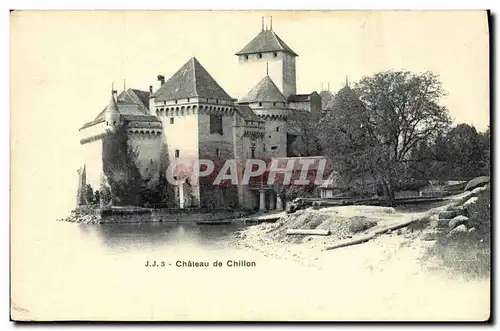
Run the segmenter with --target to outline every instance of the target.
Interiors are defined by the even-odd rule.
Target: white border
[[[0,204],[2,231],[2,244],[1,263],[5,271],[1,274],[2,280],[0,301],[1,323],[0,330],[10,330],[14,328],[13,323],[9,322],[9,271],[9,201],[10,157],[9,138],[10,134],[9,79],[9,9],[78,9],[82,10],[89,9],[132,9],[154,10],[167,9],[220,9],[243,10],[274,9],[329,9],[344,10],[348,9],[363,10],[369,9],[428,10],[451,10],[492,9],[493,13],[500,12],[499,0],[454,1],[422,0],[412,2],[390,1],[370,1],[352,0],[334,3],[316,0],[300,1],[283,1],[255,0],[243,2],[213,0],[209,2],[187,0],[176,2],[142,0],[130,1],[125,0],[113,2],[103,0],[69,1],[54,0],[42,2],[22,0],[18,1],[2,1],[2,10],[0,16],[0,36],[2,41],[1,64],[1,78],[2,85],[0,101],[2,105],[0,113],[0,152],[2,156],[2,162],[0,162],[0,179],[1,195]],[[56,325],[45,325],[44,329],[56,329]],[[344,328],[346,325],[330,325],[326,327]],[[370,330],[374,325],[363,325],[362,329]],[[401,329],[407,329],[409,325],[392,326]],[[131,325],[134,330],[144,328],[144,326]],[[92,327],[87,325],[78,325],[77,327],[85,329]],[[498,238],[498,230],[499,226],[497,223],[494,236]],[[495,141],[500,141],[498,131],[497,127]],[[498,97],[498,84],[495,84],[496,88],[494,92]],[[494,42],[498,45],[498,31]],[[421,325],[416,328],[426,328],[428,325]],[[190,324],[181,327],[194,328]],[[499,264],[497,254],[495,264]],[[221,326],[211,326],[215,330]],[[498,310],[494,313],[498,319]],[[482,325],[474,326],[470,325],[471,329]],[[497,16],[496,25],[500,24]],[[76,326],[65,326],[70,329]],[[231,329],[235,325],[228,325]],[[493,74],[497,77],[496,70]],[[494,155],[498,155],[497,149]],[[271,328],[269,326],[259,328]],[[497,195],[495,202],[499,199]],[[495,164],[499,164],[497,159]]]

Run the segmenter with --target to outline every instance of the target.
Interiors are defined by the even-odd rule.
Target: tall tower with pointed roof
[[[285,98],[296,94],[296,62],[295,60],[298,55],[276,34],[272,27],[272,17],[269,26],[265,27],[263,22],[261,32],[236,54],[239,60],[242,76],[248,84],[245,88],[247,91],[257,83],[266,72],[266,68],[268,65],[268,75],[269,75]]]

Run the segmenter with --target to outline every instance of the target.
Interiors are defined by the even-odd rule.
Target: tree
[[[307,111],[295,110],[291,110],[290,114],[288,117],[288,123],[289,131],[293,131],[293,137],[290,138],[294,140],[290,143],[290,154],[298,156],[317,156],[321,154],[321,145],[318,136],[318,125],[319,117],[318,115]]]
[[[363,194],[367,192],[375,193],[376,189],[373,185],[372,177],[374,165],[372,163],[376,158],[376,148],[375,141],[369,136],[365,126],[366,118],[366,109],[364,105],[353,90],[348,86],[344,86],[335,96],[331,103],[332,109],[323,118],[320,125],[320,138],[322,142],[322,148],[327,159],[327,172],[336,171],[339,175],[339,179],[337,184],[342,187],[349,187],[351,191],[356,194]]]
[[[356,91],[366,108],[366,129],[369,135],[376,143],[377,154],[372,154],[376,159],[374,172],[377,180],[383,189],[386,202],[390,205],[394,205],[394,187],[405,180],[399,175],[404,174],[411,162],[411,150],[420,143],[430,140],[446,130],[451,122],[446,108],[440,105],[440,100],[445,94],[437,75],[430,72],[416,74],[406,71],[388,71],[379,73],[371,77],[364,77],[356,85]]]
[[[371,77],[364,77],[356,84],[354,91],[347,86],[337,94],[330,121],[325,119],[324,138],[330,155],[339,162],[339,173],[349,181],[357,181],[375,183],[381,188],[387,205],[395,205],[394,190],[399,186],[404,186],[410,174],[409,167],[412,153],[419,144],[430,140],[446,130],[450,123],[447,109],[439,104],[441,98],[444,94],[441,83],[433,73],[414,74],[406,71],[388,71],[379,73]]]

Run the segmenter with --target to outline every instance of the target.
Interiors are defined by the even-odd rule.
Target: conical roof
[[[289,53],[295,56],[299,55],[293,51],[273,30],[263,30],[242,49],[235,55],[243,55],[248,54],[270,52],[277,51],[281,51]]]
[[[106,112],[118,112],[118,107],[114,96],[112,92],[111,95],[110,100],[107,107],[106,108]]]
[[[194,97],[199,97],[216,99],[233,100],[199,62],[194,56],[188,61],[169,79],[153,94],[157,101],[165,101],[183,99]]]
[[[267,75],[239,102],[249,103],[252,102],[286,102],[285,98],[278,88],[274,83],[270,77]]]

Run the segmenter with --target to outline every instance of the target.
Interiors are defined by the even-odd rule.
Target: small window
[[[180,154],[180,152],[177,148],[175,151],[175,158],[179,158]]]
[[[108,125],[108,122],[106,120],[106,125]]]
[[[175,101],[175,105],[176,104],[179,102],[177,100],[173,100]]]
[[[259,107],[262,107],[262,102],[259,102]]]
[[[219,148],[216,148],[216,157],[219,161],[220,157],[220,152]]]
[[[251,147],[251,158],[255,158],[255,147]]]
[[[222,120],[222,116],[220,115],[211,114],[210,117],[210,133],[217,133],[221,135],[223,135],[223,129]]]
[[[113,121],[113,125],[116,125],[116,121]]]
[[[216,98],[216,104],[220,103],[219,102],[218,98],[217,100]]]
[[[188,97],[187,102],[190,102],[190,98],[189,99]]]
[[[277,146],[273,146],[272,145],[271,150],[276,150],[277,148]]]
[[[279,129],[281,128],[277,127],[276,128],[276,132],[279,132]]]
[[[164,105],[166,105],[166,101],[164,101]]]
[[[258,58],[262,58],[262,54],[260,52],[258,55]]]
[[[170,118],[170,124],[174,124],[174,118]]]
[[[266,150],[266,146],[267,145],[263,144],[263,149],[264,153]]]
[[[249,58],[249,56],[247,55],[246,56],[245,54],[244,59],[246,62]]]
[[[277,55],[277,52],[274,52],[273,55],[275,57],[277,57],[278,53]]]
[[[273,106],[276,106],[277,103],[275,102],[273,102]]]

